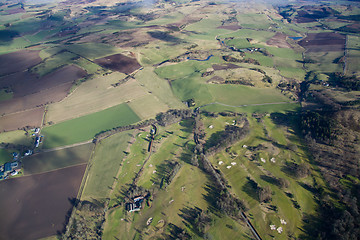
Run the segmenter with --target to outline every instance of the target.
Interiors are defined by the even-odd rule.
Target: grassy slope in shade
[[[12,160],[12,156],[8,151],[4,149],[0,149],[0,165],[1,165]]]
[[[82,200],[101,199],[108,197],[109,193],[119,169],[123,159],[125,156],[124,150],[125,151],[131,136],[132,131],[127,131],[119,133],[101,141],[97,146],[94,154],[91,160],[91,165],[85,187],[81,197]]]
[[[44,148],[50,148],[67,145],[73,144],[91,139],[96,134],[102,131],[114,128],[115,127],[128,125],[136,122],[140,120],[140,119],[131,109],[127,104],[121,104],[116,106],[115,106],[96,113],[91,114],[78,118],[60,123],[43,129],[42,133],[45,137],[44,142]]]

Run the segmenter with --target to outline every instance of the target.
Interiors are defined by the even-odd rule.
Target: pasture
[[[50,126],[43,128],[42,133],[45,137],[43,148],[52,148],[60,146],[68,145],[89,140],[95,136],[99,132],[111,129],[115,127],[128,125],[136,122],[140,120],[140,119],[131,109],[127,104],[122,104],[94,113],[81,117],[66,121]]]
[[[82,165],[88,162],[92,151],[95,146],[91,143],[82,145],[58,150],[49,152],[40,152],[27,157],[23,158],[22,162],[25,176],[30,175],[42,173],[77,165]]]
[[[16,131],[4,132],[0,133],[0,142],[8,143],[17,144],[28,146],[32,146],[34,141],[33,141],[32,137],[27,134],[26,133],[25,131],[21,130],[14,130]]]
[[[2,218],[0,218],[0,233],[3,239],[25,239],[23,240],[37,239],[54,235],[63,230],[65,221],[65,217],[68,212],[73,206],[71,202],[76,196],[87,164],[75,166],[51,172],[6,180],[0,182],[0,192],[5,193],[0,195],[0,204],[7,207],[2,208]]]
[[[144,88],[137,82],[131,79],[117,87],[112,86],[125,78],[125,75],[120,73],[113,73],[108,75],[91,79],[83,83],[77,88],[66,98],[63,101],[49,105],[46,117],[46,122],[52,122],[56,123],[67,120],[79,117],[106,109],[112,107],[130,100],[133,100],[144,96],[148,94]]]
[[[149,94],[142,97],[133,100],[128,103],[129,107],[142,119],[147,119],[154,118],[158,112],[166,112],[169,108],[168,106],[161,101],[155,96],[151,94]]]
[[[166,80],[162,79],[156,74],[154,72],[152,67],[144,67],[144,69],[140,71],[136,74],[136,78],[139,83],[144,85],[144,87],[150,91],[152,95],[155,95],[160,101],[164,103],[170,108],[182,108],[183,104],[175,97],[169,84]]]
[[[118,176],[117,176],[119,168],[124,164],[122,159],[126,156],[124,152],[129,144],[133,131],[125,131],[127,132],[122,132],[100,141],[96,146],[94,153],[90,161],[88,170],[83,191],[81,194],[81,200],[90,200],[95,199],[100,200],[109,197],[109,195],[115,180]]]

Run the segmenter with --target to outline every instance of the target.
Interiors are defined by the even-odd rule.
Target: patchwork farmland
[[[6,0],[0,4],[0,206],[2,216],[0,223],[0,239],[281,239],[356,239],[359,228],[358,198],[359,174],[359,75],[360,40],[359,31],[359,3],[345,0],[335,4],[328,1],[257,2],[195,1],[183,0],[144,2],[102,0],[26,1]]]

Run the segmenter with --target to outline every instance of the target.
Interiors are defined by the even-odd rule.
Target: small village
[[[17,176],[22,173],[22,166],[21,159],[25,157],[29,156],[33,154],[35,149],[39,147],[43,140],[43,136],[40,135],[40,128],[31,129],[33,133],[32,136],[35,136],[34,142],[33,149],[28,149],[22,154],[18,152],[14,151],[12,154],[13,159],[9,162],[7,162],[2,165],[0,165],[0,181],[13,177]]]

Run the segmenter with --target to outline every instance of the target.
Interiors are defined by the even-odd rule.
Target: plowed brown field
[[[0,132],[7,131],[17,130],[18,129],[26,126],[35,127],[39,127],[41,124],[42,119],[44,111],[44,107],[40,107],[38,108],[32,109],[28,111],[25,111],[0,117]]]
[[[7,54],[1,55],[0,56],[0,76],[20,71],[22,71],[36,65],[42,61],[42,60],[39,56],[39,50],[24,50],[15,52]]]
[[[110,69],[114,71],[118,71],[127,74],[129,74],[140,68],[141,66],[135,58],[131,58],[121,54],[116,54],[114,55],[108,56],[103,58],[97,59],[94,62],[105,68],[106,68]]]
[[[72,207],[70,200],[76,198],[86,166],[86,164],[66,168],[51,172],[6,180],[0,182],[0,207],[1,211],[0,224],[0,238],[9,240],[16,239],[28,240],[37,239],[57,234],[58,231],[62,231],[65,223],[67,213]]]

